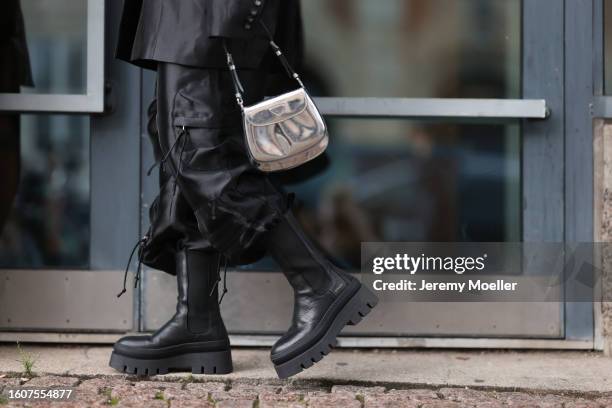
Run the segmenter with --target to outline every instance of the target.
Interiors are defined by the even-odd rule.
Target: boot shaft
[[[216,328],[225,331],[220,312],[218,297],[219,272],[221,259],[220,253],[214,252],[182,250],[176,253],[177,267],[177,280],[178,294],[177,313],[186,317],[186,322],[190,331],[196,333]]]
[[[342,276],[345,274],[333,265],[326,256],[306,233],[299,222],[289,210],[281,218],[280,222],[270,233],[268,237],[268,251],[281,267],[283,272],[296,293],[302,293],[321,294],[329,291],[336,293],[346,285],[346,279]]]

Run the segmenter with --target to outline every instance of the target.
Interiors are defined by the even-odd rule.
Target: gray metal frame
[[[536,96],[545,98],[552,114],[545,122],[524,121],[522,127],[523,135],[522,185],[523,203],[523,242],[564,242],[565,238],[565,142],[564,137],[566,128],[565,115],[566,56],[565,51],[565,36],[566,2],[557,0],[523,0],[523,97],[527,98]],[[562,337],[568,338],[568,314],[562,302],[559,306],[559,316],[563,324]],[[588,333],[585,340],[590,341]],[[572,338],[575,333],[569,333]],[[540,23],[547,20],[547,24]]]
[[[108,46],[105,51],[105,64],[108,82],[112,86],[113,104],[108,107],[113,114],[105,116],[92,116],[91,124],[91,216],[90,269],[99,274],[121,271],[121,275],[116,273],[115,288],[107,288],[109,303],[118,299],[113,295],[121,289],[123,271],[132,248],[142,235],[138,216],[141,204],[141,135],[143,126],[140,115],[143,109],[141,93],[142,87],[142,70],[114,58],[114,50],[121,14],[122,2],[109,2],[107,6],[106,19]],[[132,307],[122,311],[129,316],[134,328],[139,326],[141,301],[138,290],[133,290]],[[135,263],[129,266],[130,271],[135,272]],[[132,281],[128,279],[128,292]]]
[[[568,243],[592,242],[594,238],[594,130],[591,109],[595,91],[594,86],[597,67],[593,64],[599,60],[595,57],[597,42],[594,34],[603,27],[603,9],[596,8],[598,0],[565,0],[565,127],[564,194],[564,241]],[[587,302],[569,302],[564,303],[566,328],[564,337],[569,340],[580,339],[594,339],[594,304]],[[575,282],[565,285],[566,297],[576,298],[571,294],[577,290]]]
[[[139,135],[142,141],[140,149],[141,161],[140,175],[141,181],[141,199],[140,216],[141,230],[148,228],[149,220],[149,203],[151,203],[158,192],[158,177],[156,172],[149,177],[147,174],[150,167],[155,161],[153,151],[151,144],[148,140],[147,127],[148,116],[147,111],[148,104],[155,98],[155,74],[151,71],[141,70],[141,81],[143,85],[141,88],[142,109],[140,118],[141,126]],[[149,281],[150,275],[148,271],[142,274],[142,283],[135,295],[139,300],[137,312],[138,321],[135,327],[140,331],[146,331],[144,326],[147,312],[145,290]]]
[[[131,330],[133,323],[132,305],[133,301],[132,293],[127,293],[118,300],[115,295],[119,290],[122,279],[122,271],[44,270],[0,270],[0,327],[3,332],[30,331],[89,332],[102,330],[106,332],[123,332]]]
[[[603,128],[604,120],[612,118],[612,97],[605,96],[605,46],[604,41],[605,35],[604,28],[605,24],[604,17],[604,0],[593,0],[593,54],[592,58],[593,64],[593,92],[594,96],[591,105],[591,114],[593,118],[592,124],[593,128],[594,146],[594,151],[601,147],[603,135]],[[596,349],[603,349],[605,344],[604,339],[602,315],[601,305],[602,293],[594,293],[595,298],[593,304],[594,314],[594,340]],[[601,222],[601,211],[595,210],[597,204],[601,198],[602,191],[598,188],[595,189],[593,199],[598,200],[593,203],[594,212],[593,216],[594,224],[593,236],[596,241],[600,239],[598,228]],[[594,164],[603,165],[603,156],[594,157]],[[600,182],[601,173],[593,175]],[[601,260],[597,259],[595,265],[598,265]]]
[[[104,60],[105,6],[105,0],[87,0],[87,86],[86,94],[32,94],[10,93],[0,93],[0,111],[23,112],[78,113],[99,113],[104,111],[104,65],[99,62]]]
[[[413,337],[359,337],[343,336],[338,339],[339,347],[368,348],[372,347],[379,348],[456,348],[479,349],[527,349],[532,350],[536,349],[545,350],[592,350],[593,342],[576,340],[536,339],[477,338],[435,338]],[[0,342],[30,342],[63,343],[112,344],[125,334],[121,333],[59,333],[51,331],[22,332],[17,331],[0,332]],[[278,337],[267,335],[252,335],[230,334],[230,342],[232,346],[255,347],[271,347]]]
[[[605,36],[604,29],[604,0],[593,0],[593,12],[594,16],[593,35],[593,47],[595,51],[593,58],[594,65],[593,74],[594,97],[592,103],[591,115],[595,119],[612,119],[612,95],[606,95],[605,88],[605,71],[604,40]]]
[[[445,99],[433,98],[359,98],[322,97],[316,98],[316,102],[322,113],[328,116],[357,116],[365,118],[373,117],[396,118],[410,118],[415,119],[424,118],[511,119],[546,119],[550,113],[545,99],[457,99],[449,98]]]
[[[140,114],[142,110],[141,85],[141,70],[114,58],[114,51],[121,14],[121,2],[109,2],[107,6],[107,21],[109,44],[101,60],[96,63],[105,67],[113,92],[114,105],[109,107],[113,114],[91,116],[91,237],[90,270],[123,270],[131,249],[141,236],[138,215],[140,207],[140,167],[141,125]]]

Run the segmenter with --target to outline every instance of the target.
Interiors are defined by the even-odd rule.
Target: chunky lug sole
[[[167,374],[170,370],[183,371],[191,370],[192,374],[227,374],[232,372],[233,368],[232,363],[231,350],[226,350],[222,351],[189,353],[158,359],[146,359],[129,357],[113,352],[110,359],[110,366],[121,372],[132,374],[147,376],[161,374]]]
[[[310,367],[324,358],[333,348],[337,346],[337,336],[346,325],[356,325],[378,304],[378,298],[368,289],[363,284],[354,296],[349,300],[339,312],[328,329],[315,344],[305,351],[287,361],[275,366],[278,377],[282,379],[292,376]]]

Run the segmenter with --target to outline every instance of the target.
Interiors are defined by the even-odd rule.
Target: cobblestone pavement
[[[612,407],[612,393],[574,394],[570,395],[502,390],[480,390],[464,388],[447,388],[443,387],[394,389],[390,386],[363,386],[319,383],[314,381],[264,382],[231,381],[225,382],[205,382],[188,377],[179,381],[161,381],[153,376],[149,381],[131,377],[89,377],[85,378],[47,375],[30,379],[9,377],[0,375],[0,407],[94,407],[107,406],[130,407],[215,407],[219,408],[312,407],[372,408],[385,407],[420,407],[424,408],[445,407],[559,407],[567,408],[590,407]],[[73,387],[73,400],[60,402],[53,401],[17,402],[6,397],[7,389],[15,387]]]

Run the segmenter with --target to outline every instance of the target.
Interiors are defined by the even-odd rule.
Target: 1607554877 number
[[[63,400],[70,399],[74,392],[74,389],[70,388],[8,388],[4,390],[5,397],[11,400],[38,400],[42,399]]]

